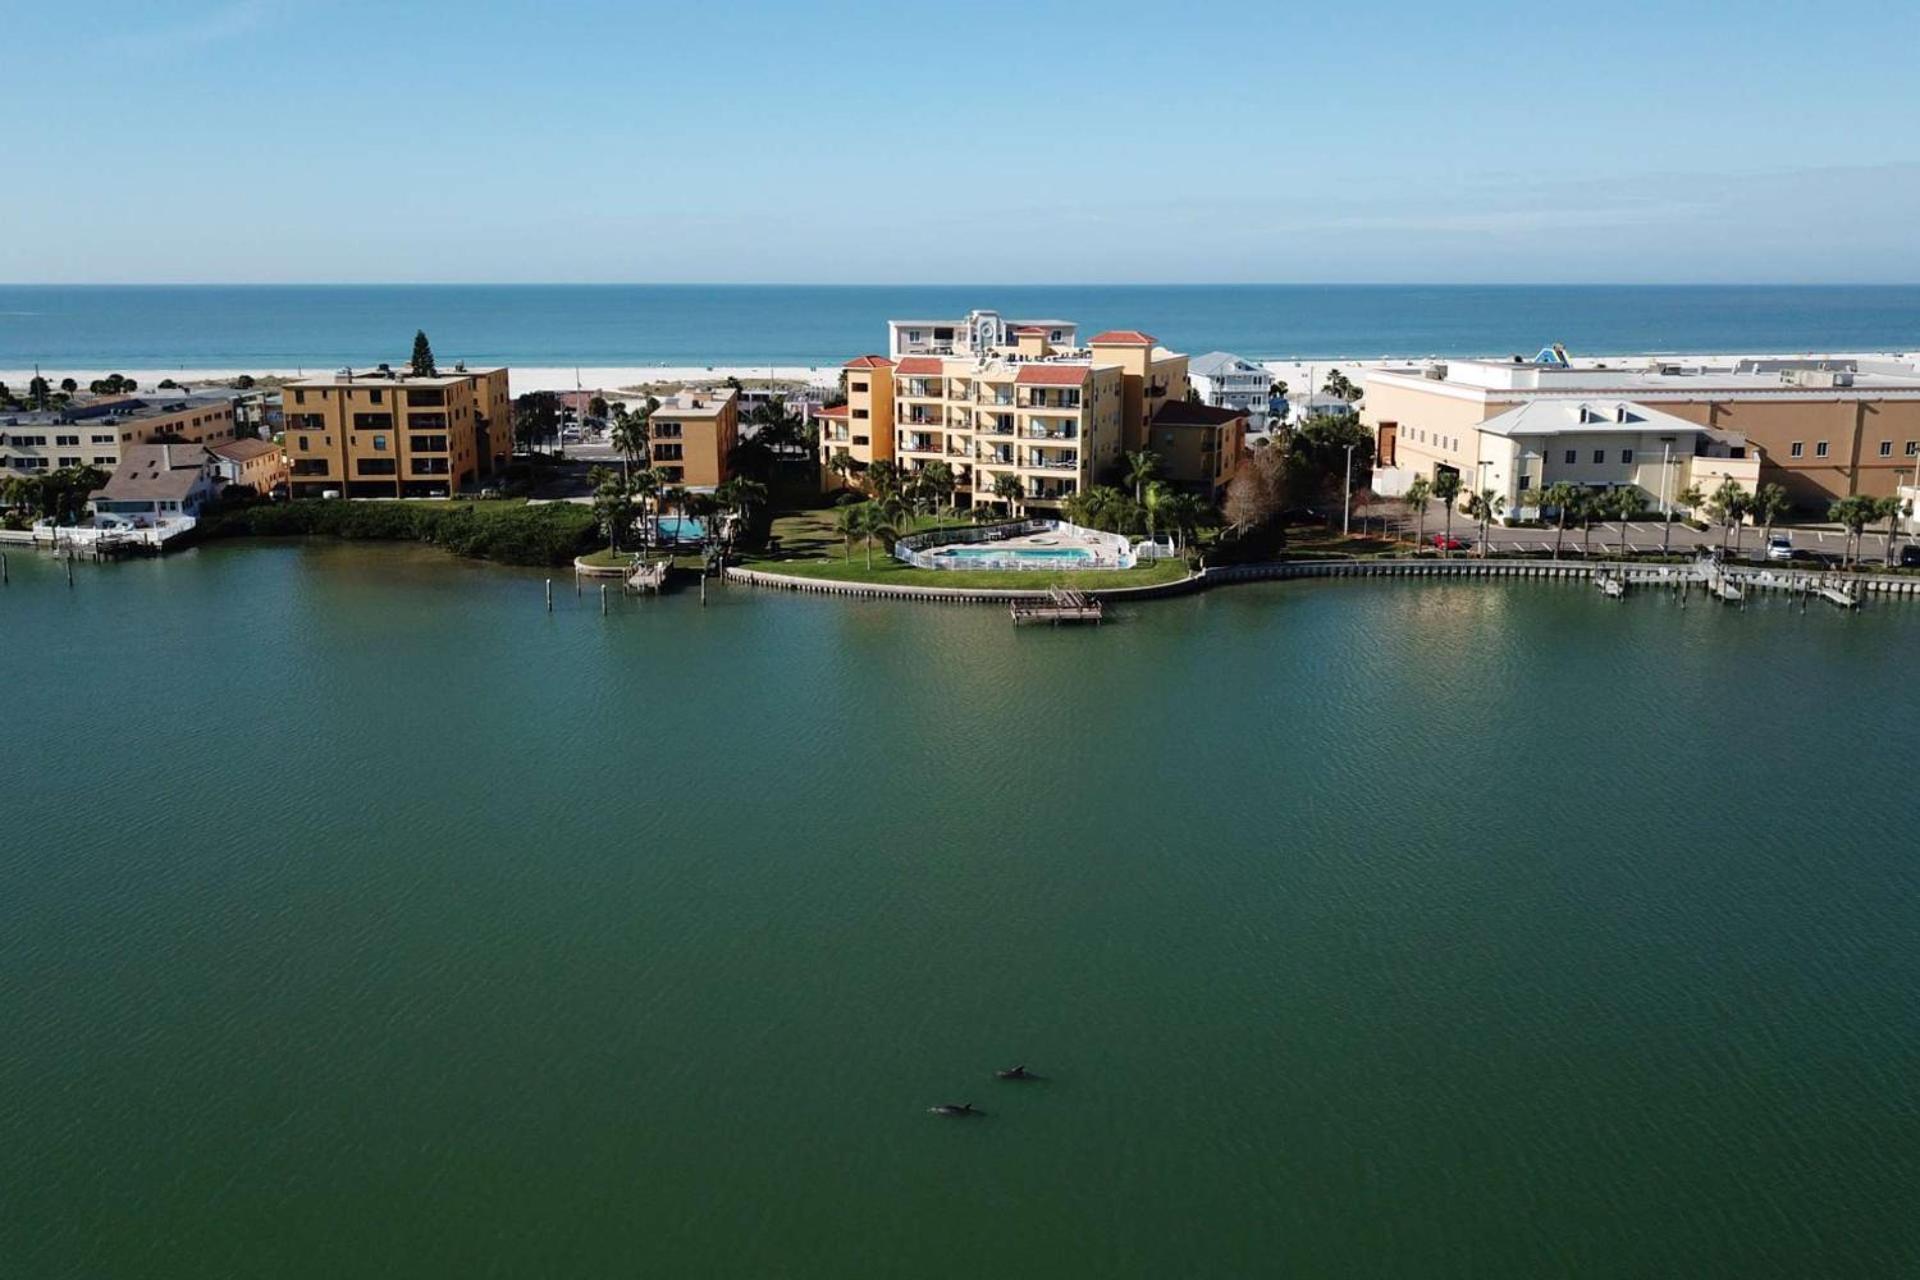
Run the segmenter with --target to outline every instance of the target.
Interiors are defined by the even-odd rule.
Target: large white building
[[[1250,432],[1261,433],[1266,431],[1270,404],[1271,372],[1262,365],[1230,353],[1215,351],[1191,358],[1188,369],[1190,384],[1205,405],[1235,410],[1247,415]]]
[[[916,355],[987,358],[1003,350],[1018,347],[1020,337],[1038,337],[1051,349],[1062,350],[1077,346],[1077,324],[1060,319],[1007,320],[994,310],[973,310],[961,319],[931,320],[914,319],[888,320],[889,357],[894,360]]]

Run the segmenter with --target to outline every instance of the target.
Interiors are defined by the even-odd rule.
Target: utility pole
[[[1354,444],[1348,444],[1346,448],[1346,469],[1345,482],[1343,490],[1343,537],[1349,533],[1350,523],[1352,460]]]

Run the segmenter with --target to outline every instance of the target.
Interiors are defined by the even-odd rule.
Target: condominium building
[[[118,467],[129,447],[161,440],[208,445],[234,440],[237,431],[232,397],[176,395],[164,399],[144,396],[109,397],[42,411],[19,410],[0,415],[0,475],[42,475],[61,468],[87,466],[110,472]]]
[[[1186,357],[1164,350],[1149,335],[1130,330],[1098,334],[1084,346],[1069,345],[1078,329],[1066,321],[1004,323],[994,312],[977,311],[956,322],[889,321],[890,356],[862,356],[846,366],[847,402],[821,411],[821,461],[828,486],[851,482],[875,462],[893,461],[909,474],[939,462],[953,475],[957,505],[1010,508],[1014,515],[1053,511],[1078,492],[1118,473],[1121,452],[1145,446],[1150,415],[1170,399],[1186,398]],[[1017,496],[1005,498],[1006,476],[1017,486]]]
[[[649,431],[649,462],[665,483],[695,489],[712,489],[730,478],[730,458],[738,437],[738,394],[733,388],[682,391],[666,400],[651,415]]]
[[[1162,403],[1152,419],[1147,447],[1159,460],[1161,480],[1196,494],[1210,502],[1222,500],[1228,483],[1242,458],[1250,418],[1244,410],[1182,400]]]
[[[1245,416],[1252,431],[1263,434],[1267,429],[1273,374],[1264,366],[1231,353],[1216,351],[1192,358],[1189,368],[1190,385],[1205,405],[1236,410]]]
[[[365,373],[346,369],[335,375],[290,381],[283,387],[284,440],[294,497],[447,497],[506,467],[512,449],[509,383],[507,368],[469,370],[458,366],[450,373],[422,376],[384,368]]]
[[[263,498],[288,482],[288,464],[281,446],[266,440],[247,437],[207,447],[215,460],[214,469],[226,489],[244,488]]]
[[[1446,470],[1460,472],[1470,488],[1482,472],[1505,477],[1509,506],[1515,506],[1523,478],[1552,483],[1556,471],[1587,484],[1635,484],[1657,500],[1663,475],[1646,471],[1661,456],[1710,460],[1686,464],[1717,475],[1712,459],[1753,462],[1751,484],[1780,484],[1796,508],[1814,513],[1846,495],[1891,496],[1920,462],[1920,368],[1906,361],[1880,358],[1761,358],[1689,363],[1651,358],[1576,362],[1549,348],[1530,360],[1451,360],[1365,371],[1361,418],[1375,433],[1382,467],[1430,477]]]

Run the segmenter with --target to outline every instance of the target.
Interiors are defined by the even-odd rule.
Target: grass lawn
[[[930,570],[903,565],[876,541],[869,570],[864,539],[855,538],[851,560],[846,558],[846,542],[833,526],[834,512],[831,508],[786,514],[773,520],[771,534],[779,539],[780,553],[775,556],[755,556],[739,561],[743,568],[833,581],[969,589],[1010,589],[1043,590],[1054,586],[1093,589],[1147,586],[1176,581],[1189,574],[1184,561],[1164,561],[1127,570],[1033,571],[1005,570]],[[913,532],[966,524],[970,522],[924,516],[914,521]]]

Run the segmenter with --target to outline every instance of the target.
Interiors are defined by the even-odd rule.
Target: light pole
[[[1487,558],[1489,551],[1487,544],[1489,540],[1492,512],[1489,504],[1485,504],[1485,496],[1487,489],[1484,469],[1492,465],[1492,459],[1479,459],[1476,464],[1476,490],[1473,496],[1474,501],[1482,503],[1482,536],[1479,550],[1480,558]]]
[[[1348,535],[1350,528],[1352,457],[1355,445],[1349,443],[1346,447],[1346,471],[1343,492],[1343,537]]]
[[[1672,461],[1670,454],[1670,443],[1663,440],[1663,460],[1660,502],[1663,519],[1663,535],[1662,556],[1666,555],[1670,547],[1670,538],[1672,519],[1672,512],[1668,499],[1668,495]]]

